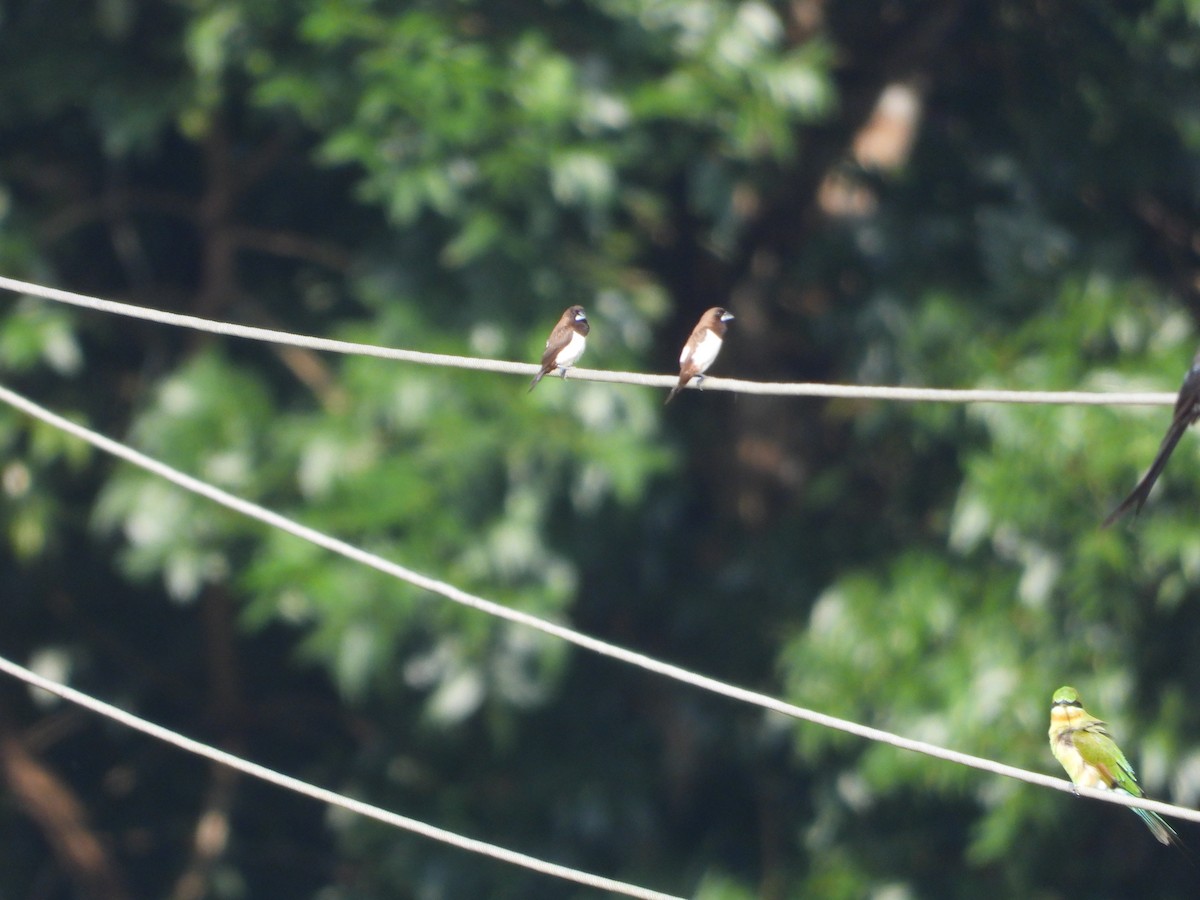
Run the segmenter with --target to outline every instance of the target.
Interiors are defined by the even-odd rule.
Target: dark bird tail
[[[547,370],[543,369],[536,374],[531,381],[529,388],[527,393],[531,392],[546,373]]]
[[[669,403],[675,396],[679,392],[686,387],[693,378],[698,378],[702,380],[703,375],[698,373],[688,363],[681,371],[677,384],[672,389],[664,402],[664,406]]]
[[[1174,449],[1189,425],[1185,418],[1177,418],[1172,424],[1164,437],[1157,454],[1150,468],[1130,493],[1103,522],[1101,527],[1106,528],[1116,521],[1131,509],[1137,514],[1145,503],[1148,496],[1165,467]]]

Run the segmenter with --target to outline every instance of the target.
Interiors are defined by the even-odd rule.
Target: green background
[[[720,304],[738,316],[712,374],[766,380],[1024,389],[1175,390],[1191,359],[1200,304],[1200,2],[462,0],[458,2],[15,0],[0,7],[0,274],[193,315],[405,348],[535,362],[561,309],[581,302],[593,325],[583,366],[669,373],[698,314]],[[631,648],[824,712],[1058,776],[1046,739],[1050,693],[1069,682],[1112,727],[1153,797],[1200,804],[1198,444],[1189,434],[1140,518],[1103,531],[1097,525],[1150,462],[1170,416],[1167,408],[909,404],[685,392],[664,410],[662,389],[548,379],[527,396],[525,378],[328,355],[204,335],[5,294],[0,301],[0,379],[36,400],[218,486],[457,586]],[[192,736],[389,809],[564,864],[707,900],[802,897],[1193,897],[1197,871],[1128,813],[781,718],[625,667],[415,590],[199,500],[10,410],[0,410],[0,653]],[[231,774],[6,681],[0,684],[0,898],[560,898],[596,893],[410,836]],[[1177,823],[1185,843],[1200,849],[1200,829]]]

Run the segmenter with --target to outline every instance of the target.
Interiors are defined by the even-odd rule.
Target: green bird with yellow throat
[[[1110,735],[1107,724],[1091,715],[1082,706],[1078,693],[1072,686],[1062,686],[1054,694],[1052,700],[1049,740],[1054,757],[1060,762],[1075,785],[1124,792],[1138,798],[1145,796],[1127,759]],[[1157,840],[1164,844],[1181,844],[1178,835],[1162,817],[1147,809],[1131,808],[1147,825]]]

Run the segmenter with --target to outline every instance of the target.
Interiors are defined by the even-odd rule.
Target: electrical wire
[[[1076,787],[1072,782],[902,736],[818,712],[712,678],[602,640],[524,612],[490,601],[351,545],[179,471],[132,448],[58,415],[0,384],[0,401],[98,448],[225,507],[393,577],[489,615],[545,633],[598,654],[701,689],[783,715],[964,766],[1064,792],[1070,792],[1121,805],[1152,810],[1163,815],[1200,823],[1200,811],[1118,793]]]
[[[541,873],[599,889],[647,900],[684,900],[679,897],[574,869],[458,834],[319,787],[190,738],[38,674],[1,656],[0,671],[109,719],[185,751],[302,795],[456,847]]]
[[[426,365],[486,371],[530,377],[540,369],[537,364],[407,350],[325,338],[218,321],[99,298],[0,276],[0,288],[88,309],[215,334],[336,353],[367,356]],[[748,395],[793,396],[919,402],[1104,405],[1173,405],[1175,393],[1151,392],[1018,391],[994,389],[949,389],[803,383],[763,382],[708,376],[703,380],[703,390],[731,392]],[[570,379],[665,388],[675,387],[679,376],[574,368],[570,369]]]

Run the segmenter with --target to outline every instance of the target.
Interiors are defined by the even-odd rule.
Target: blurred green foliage
[[[3,274],[208,317],[408,348],[534,361],[563,307],[582,302],[594,326],[583,365],[668,372],[700,311],[721,304],[738,316],[714,373],[769,379],[1028,389],[1173,390],[1190,361],[1200,300],[1197,85],[1200,5],[1193,3],[777,3],[723,0],[405,3],[98,0],[83,7],[18,1],[0,12],[0,262]],[[1113,725],[1153,796],[1200,803],[1200,714],[1192,710],[1200,581],[1195,438],[1186,437],[1141,517],[1103,532],[1097,524],[1150,462],[1169,418],[1166,408],[823,402],[688,392],[670,407],[646,389],[550,378],[529,395],[523,379],[305,352],[191,334],[8,295],[0,312],[0,379],[17,390],[200,478],[462,589],[825,712],[1057,775],[1045,738],[1050,692],[1072,682]],[[1194,870],[1153,843],[1134,817],[706,697],[434,598],[197,499],[14,413],[0,410],[0,651],[145,715],[376,804],[553,860],[707,900],[749,897],[1193,896]],[[57,852],[56,827],[9,780],[0,809],[0,867],[12,896],[576,897],[587,893],[215,774],[173,753],[7,686],[0,696],[0,724],[84,810],[103,865],[83,871]],[[191,832],[213,817],[229,821],[228,841],[194,846]]]

